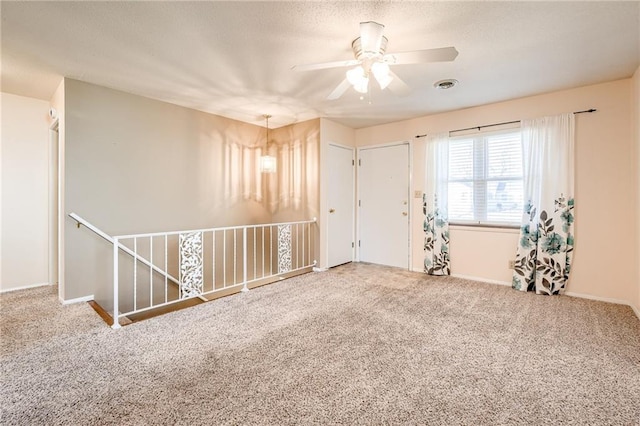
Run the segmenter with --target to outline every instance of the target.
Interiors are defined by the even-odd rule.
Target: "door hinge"
[[[355,160],[352,159],[352,166],[356,165],[355,164]]]
[[[361,164],[361,160],[360,158],[358,162],[359,166],[363,165]]]
[[[355,246],[354,242],[352,242],[352,248],[356,247]]]
[[[361,200],[358,200],[358,206],[361,207]]]
[[[361,242],[359,239],[358,243],[358,247],[361,247]]]

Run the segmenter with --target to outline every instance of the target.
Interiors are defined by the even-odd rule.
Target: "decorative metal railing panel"
[[[261,285],[277,280],[284,274],[305,273],[317,264],[313,254],[317,232],[316,219],[305,221],[144,234],[126,235],[111,237],[103,233],[98,234],[113,243],[113,308],[114,328],[120,327],[117,319],[197,297],[206,300],[205,296],[235,288],[247,292],[250,284]],[[75,214],[74,219],[86,225],[95,232],[102,232]]]
[[[179,234],[180,274],[180,299],[184,299],[201,295],[203,291],[203,255],[202,232],[192,232]]]
[[[281,274],[291,271],[292,264],[291,263],[291,252],[292,248],[291,233],[291,225],[289,224],[278,225],[278,273]]]

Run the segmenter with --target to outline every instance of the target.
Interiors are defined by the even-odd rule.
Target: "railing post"
[[[243,229],[243,287],[241,291],[244,292],[248,292],[249,290],[247,286],[247,228],[246,225]]]
[[[113,239],[113,321],[112,328],[116,329],[120,328],[119,319],[119,277],[118,271],[119,267],[118,263],[119,251],[119,240],[117,237]]]

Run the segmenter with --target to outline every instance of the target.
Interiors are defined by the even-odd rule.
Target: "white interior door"
[[[359,150],[358,184],[359,192],[359,261],[399,267],[409,268],[409,145],[405,143],[391,146],[366,148]]]
[[[328,194],[328,248],[328,268],[352,261],[354,249],[354,204],[355,200],[354,193],[354,149],[331,144],[328,148],[328,169],[329,173]]]

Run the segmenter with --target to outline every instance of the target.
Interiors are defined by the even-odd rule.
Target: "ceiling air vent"
[[[444,90],[445,89],[449,89],[453,87],[458,84],[458,81],[454,79],[444,79],[446,80],[441,80],[434,83],[434,87],[440,89]]]

